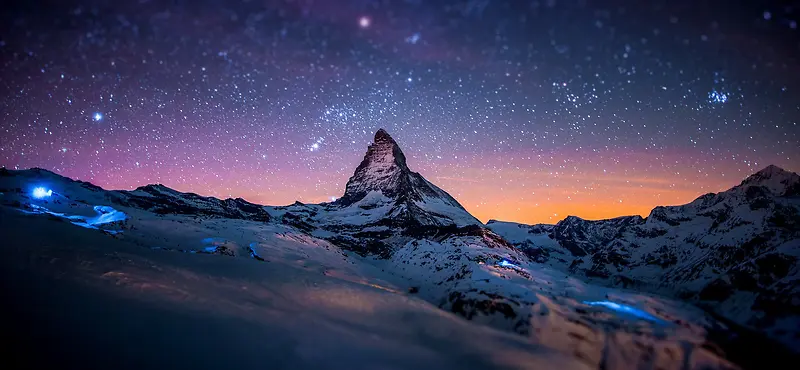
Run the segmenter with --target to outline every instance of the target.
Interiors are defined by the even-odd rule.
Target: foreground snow
[[[195,361],[177,367],[218,367],[204,352],[222,353],[248,363],[243,367],[298,368],[475,368],[718,369],[737,368],[730,360],[754,369],[794,360],[771,341],[737,326],[755,317],[768,334],[790,343],[797,332],[795,322],[797,259],[799,177],[776,168],[762,170],[730,192],[704,196],[686,207],[657,207],[647,219],[635,216],[593,222],[570,216],[557,225],[481,224],[447,193],[408,168],[400,146],[382,129],[347,184],[344,196],[333,203],[262,206],[238,198],[221,200],[150,184],[131,191],[109,191],[42,170],[0,171],[0,233],[8,238],[8,276],[18,282],[7,301],[21,305],[14,316],[29,320],[13,332],[22,335],[44,330],[39,339],[27,335],[21,349],[50,346],[77,365],[85,355],[101,351],[131,367],[172,367],[192,349]],[[88,343],[52,337],[42,323],[64,327],[63,331]],[[711,299],[720,318],[684,301]],[[673,295],[676,300],[619,288]],[[103,342],[94,334],[96,325],[104,327]],[[746,249],[730,244],[747,237]],[[138,325],[120,322],[129,315]],[[63,293],[81,300],[65,302]]]
[[[592,366],[569,354],[529,343],[522,337],[475,325],[444,312],[419,299],[395,292],[397,288],[379,280],[371,280],[348,271],[344,263],[324,274],[318,261],[284,250],[284,255],[270,254],[272,262],[156,250],[141,247],[135,242],[1,207],[3,241],[2,280],[14,284],[3,292],[5,302],[12,302],[12,330],[4,332],[18,349],[41,348],[45,356],[23,356],[19,351],[14,355],[32,367],[57,366],[71,368],[171,368],[214,369],[222,368],[319,369],[479,369],[492,368],[529,369],[550,367],[588,369]]]
[[[325,204],[265,208],[267,221],[215,216],[214,212],[231,212],[217,201],[205,200],[195,214],[154,212],[131,206],[140,195],[107,191],[42,171],[21,171],[2,177],[1,231],[5,238],[4,280],[17,282],[7,301],[21,307],[14,317],[22,317],[19,336],[31,331],[28,346],[41,346],[41,340],[72,362],[89,366],[80,354],[100,353],[132,367],[164,367],[182,359],[178,367],[208,368],[222,366],[213,356],[236,357],[237,367],[304,368],[589,368],[624,369],[632,366],[671,369],[735,368],[716,351],[710,333],[727,328],[695,308],[677,302],[620,290],[589,285],[560,272],[540,267],[483,227],[434,229],[430,235],[403,236],[402,232],[387,238],[395,249],[387,259],[358,255],[330,241],[335,229],[312,225],[307,231],[297,225],[325,218]],[[73,224],[68,216],[97,217],[97,209],[126,217],[95,230]],[[33,199],[23,190],[27,183],[47,182],[54,194],[46,199]],[[169,193],[170,205],[193,201],[191,196]],[[63,337],[53,337],[45,326],[54,324]],[[375,225],[373,233],[387,232]]]

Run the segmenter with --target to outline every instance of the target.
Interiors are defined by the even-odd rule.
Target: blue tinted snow
[[[255,246],[258,245],[256,242],[253,242],[249,244],[249,251],[252,258],[256,258],[260,260],[261,256],[259,256],[255,250]]]
[[[601,306],[622,314],[633,316],[641,319],[657,323],[663,323],[664,321],[652,315],[647,312],[637,308],[627,305],[610,301],[602,300],[604,301],[585,301],[582,303],[592,306]]]
[[[32,192],[32,196],[37,199],[41,199],[52,196],[52,190],[48,189],[44,187],[35,187]]]
[[[72,224],[85,228],[101,230],[113,234],[118,233],[122,231],[114,230],[101,229],[97,226],[127,219],[127,215],[124,213],[109,206],[94,206],[93,208],[97,215],[98,216],[91,217],[75,215],[70,215],[51,211],[44,207],[32,204],[31,205],[32,211],[21,210],[26,213],[37,214],[44,214],[44,213],[70,220]]]
[[[504,259],[499,262],[498,261],[498,265],[502,267],[506,267],[514,269],[521,269],[521,267],[505,259]]]
[[[221,243],[225,243],[227,240],[223,238],[217,237],[208,237],[201,240],[201,243],[206,244]]]
[[[87,218],[85,222],[91,225],[100,225],[119,221],[123,221],[128,218],[125,213],[118,211],[113,208],[109,206],[94,206],[93,209],[99,214],[95,217]]]

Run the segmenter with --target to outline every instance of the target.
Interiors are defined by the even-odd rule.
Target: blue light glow
[[[97,226],[113,222],[127,220],[127,215],[108,206],[97,206],[93,207],[94,211],[99,215],[91,217],[76,215],[70,215],[51,211],[44,207],[33,204],[30,204],[31,211],[20,209],[21,212],[32,214],[48,214],[69,220],[74,225],[90,229],[101,230],[108,233],[115,234],[123,232],[119,230],[101,229]]]
[[[498,263],[499,266],[504,267],[516,269],[521,269],[521,267],[505,259],[504,259],[499,262]]]
[[[87,218],[85,223],[92,225],[99,225],[119,221],[123,221],[128,217],[125,213],[118,211],[111,207],[107,206],[94,206],[93,209],[99,214],[95,217]]]
[[[41,199],[52,196],[52,190],[44,188],[45,187],[35,187],[32,192],[32,196],[37,199]]]
[[[605,307],[617,312],[630,315],[641,319],[653,322],[662,322],[664,321],[644,311],[634,307],[610,301],[604,301],[585,301],[582,303],[592,306],[600,306]]]
[[[102,120],[103,118],[103,114],[99,112],[95,112],[92,117],[93,120],[97,122]]]
[[[227,242],[227,240],[223,238],[219,237],[206,237],[208,238],[203,238],[201,241],[202,244],[223,244]]]
[[[258,244],[256,242],[253,242],[249,244],[249,248],[250,256],[255,259],[260,260],[264,260],[255,250],[255,248]]]

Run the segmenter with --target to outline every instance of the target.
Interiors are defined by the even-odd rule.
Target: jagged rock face
[[[640,224],[644,222],[643,218],[639,216],[627,216],[616,218],[610,220],[592,221],[588,221],[574,216],[570,216],[556,224],[552,231],[552,237],[568,249],[573,256],[579,257],[596,252],[596,245],[604,245],[611,241],[617,237],[621,229],[627,226]]]
[[[406,158],[396,141],[385,130],[381,129],[375,133],[374,141],[369,147],[363,160],[347,183],[344,195],[332,204],[343,207],[357,206],[365,210],[389,206],[389,210],[380,218],[384,221],[400,221],[400,225],[456,225],[481,224],[472,216],[449,194],[431,183],[419,174],[410,170],[406,163]]]
[[[411,171],[407,166],[405,157],[397,143],[382,129],[375,134],[374,142],[368,147],[366,155],[347,184],[345,194],[335,202],[344,206],[348,206],[362,199],[371,191],[381,191],[386,197],[395,198],[402,194],[412,191],[410,176]]]

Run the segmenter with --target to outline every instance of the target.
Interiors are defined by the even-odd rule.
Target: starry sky
[[[0,165],[10,168],[40,167],[108,188],[127,189],[159,182],[179,190],[220,197],[242,197],[252,202],[274,205],[328,201],[340,195],[378,128],[384,128],[401,144],[411,168],[456,197],[476,218],[550,224],[571,214],[590,219],[647,213],[656,205],[683,204],[704,193],[724,190],[771,163],[793,171],[800,171],[800,8],[770,1],[584,1],[260,0],[31,1],[6,3],[0,13]]]

